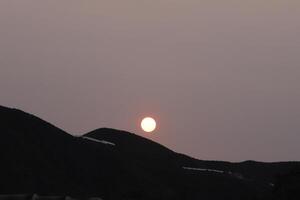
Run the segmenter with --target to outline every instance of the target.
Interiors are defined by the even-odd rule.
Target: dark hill
[[[175,152],[157,143],[128,132],[105,128],[96,130],[80,137],[75,137],[56,127],[34,116],[21,111],[0,106],[0,194],[33,194],[61,196],[71,196],[82,198],[97,196],[105,200],[126,199],[162,199],[166,200],[187,199],[207,199],[211,200],[218,199],[268,199],[276,188],[277,193],[283,194],[280,184],[293,189],[289,180],[288,185],[283,177],[291,171],[299,168],[299,163],[263,163],[251,161],[239,163],[212,161],[201,161]]]

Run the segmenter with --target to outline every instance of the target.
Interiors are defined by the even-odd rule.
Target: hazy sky
[[[127,130],[152,139],[174,150],[202,159],[241,161],[251,159],[265,161],[300,160],[300,0],[127,0],[0,0],[0,104],[11,107],[16,107],[36,115],[73,134],[81,134],[100,127],[110,127]],[[159,129],[152,135],[143,133],[139,127],[139,119],[149,115],[155,117],[159,124]]]

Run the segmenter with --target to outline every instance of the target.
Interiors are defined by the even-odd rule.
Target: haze
[[[16,107],[36,115],[71,133],[78,135],[100,127],[109,127],[131,131],[156,141],[174,150],[201,159],[238,161],[249,160],[272,161],[295,160],[300,159],[300,29],[300,4],[298,0],[254,0],[250,1],[216,0],[129,0],[125,1],[33,0],[0,0],[0,105]],[[158,129],[153,135],[143,133],[139,126],[140,120],[146,116],[154,116],[158,122]]]

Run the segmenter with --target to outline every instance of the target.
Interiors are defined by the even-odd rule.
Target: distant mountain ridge
[[[66,196],[73,196],[79,198],[85,198],[93,196],[99,197],[105,200],[130,199],[150,200],[161,199],[167,200],[192,199],[229,199],[233,200],[248,199],[284,199],[279,196],[294,198],[300,193],[295,192],[300,188],[298,182],[298,172],[300,168],[300,162],[263,163],[252,161],[237,163],[198,160],[175,152],[153,141],[129,132],[106,128],[101,128],[78,137],[73,136],[43,120],[19,110],[0,106],[0,194],[32,194]],[[291,180],[291,174],[295,174]]]

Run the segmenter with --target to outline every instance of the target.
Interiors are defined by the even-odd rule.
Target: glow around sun
[[[153,132],[156,128],[156,122],[153,118],[149,117],[147,117],[143,119],[141,123],[141,128],[146,132]]]

